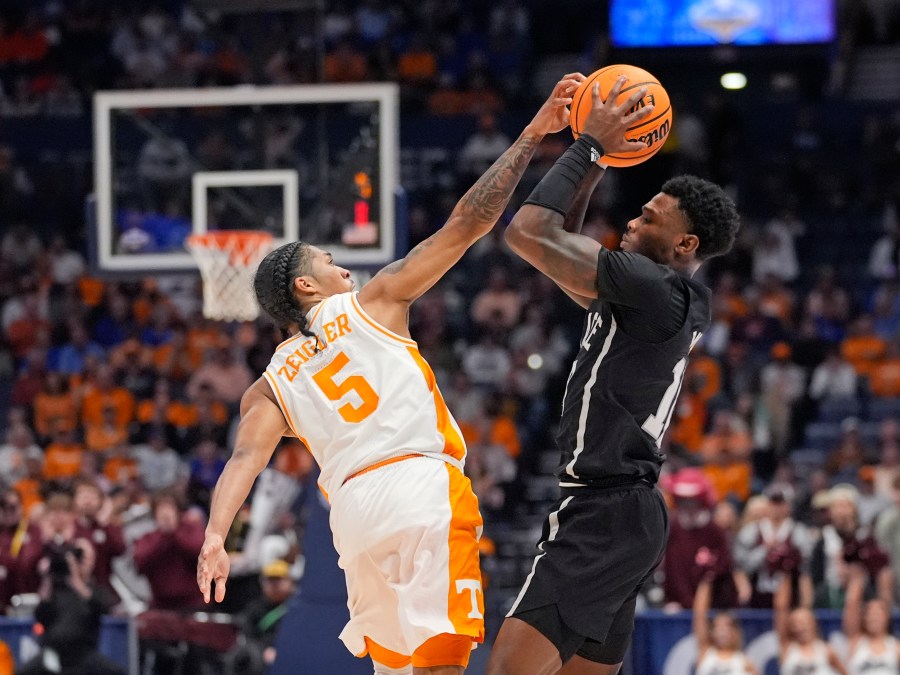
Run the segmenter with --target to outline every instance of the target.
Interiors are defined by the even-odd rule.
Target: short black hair
[[[680,209],[685,215],[690,226],[690,232],[698,236],[700,242],[696,255],[700,261],[727,253],[731,249],[740,226],[740,219],[734,202],[721,187],[707,180],[691,175],[682,175],[666,181],[661,188],[662,192],[678,199]]]

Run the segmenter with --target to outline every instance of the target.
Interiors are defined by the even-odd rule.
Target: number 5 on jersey
[[[361,399],[361,403],[358,407],[348,402],[338,408],[338,412],[347,423],[358,423],[362,421],[375,411],[379,402],[379,397],[365,378],[360,375],[351,375],[338,384],[334,378],[350,361],[348,356],[343,352],[338,352],[334,359],[325,367],[313,376],[313,380],[329,400],[337,402],[353,391]]]

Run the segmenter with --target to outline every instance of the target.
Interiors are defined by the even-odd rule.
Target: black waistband
[[[588,489],[589,490],[606,490],[617,489],[625,487],[655,487],[656,481],[647,476],[637,476],[617,475],[613,476],[591,479],[560,479],[560,486],[562,490],[570,490],[575,491]]]

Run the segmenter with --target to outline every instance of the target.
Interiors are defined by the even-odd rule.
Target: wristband
[[[597,140],[585,134],[581,134],[543,177],[523,204],[531,204],[550,209],[565,216],[571,205],[580,183],[591,167],[604,153],[603,148]]]

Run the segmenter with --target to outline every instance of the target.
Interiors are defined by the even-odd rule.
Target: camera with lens
[[[67,555],[71,554],[77,562],[81,563],[84,553],[83,549],[65,540],[55,540],[47,545],[47,556],[49,564],[48,569],[48,575],[54,583],[65,583],[70,575],[70,570]]]

